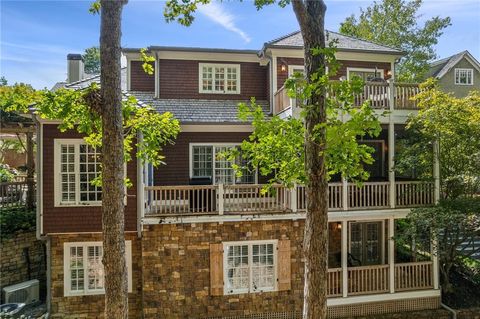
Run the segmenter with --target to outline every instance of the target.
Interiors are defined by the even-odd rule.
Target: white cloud
[[[235,17],[219,4],[216,2],[212,2],[206,5],[199,6],[198,11],[207,17],[214,22],[220,25],[224,28],[239,35],[246,43],[250,42],[251,40],[250,36],[236,26],[235,21]]]

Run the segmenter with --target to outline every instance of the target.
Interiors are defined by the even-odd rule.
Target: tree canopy
[[[101,68],[100,61],[100,48],[97,46],[92,46],[94,47],[87,48],[82,56],[84,60],[84,69],[86,73],[92,74],[96,74],[100,73]]]
[[[432,177],[433,157],[433,142],[438,140],[439,148],[441,192],[444,198],[454,198],[464,195],[473,194],[479,190],[480,182],[480,91],[472,91],[466,98],[456,98],[451,94],[441,91],[434,80],[431,79],[421,85],[421,91],[416,97],[419,108],[418,114],[410,117],[407,123],[407,135],[405,139],[399,141],[400,147],[396,160],[396,170],[401,174],[410,174],[413,167],[417,178],[428,179]]]
[[[340,28],[340,33],[371,41],[403,50],[406,54],[396,67],[397,77],[398,81],[419,82],[424,81],[424,76],[428,68],[428,61],[435,59],[437,56],[435,52],[434,47],[437,43],[445,28],[451,24],[449,17],[442,18],[437,16],[420,23],[421,16],[418,12],[422,4],[422,0],[380,0],[375,2],[365,9],[362,8],[359,16],[352,15],[342,22]]]

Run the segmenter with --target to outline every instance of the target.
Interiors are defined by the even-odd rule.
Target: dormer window
[[[455,71],[455,84],[458,85],[473,85],[473,69],[468,69],[456,68]]]
[[[236,64],[221,64],[199,63],[199,92],[202,93],[227,94],[240,94],[240,65]]]

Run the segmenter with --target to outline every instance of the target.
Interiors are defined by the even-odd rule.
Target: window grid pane
[[[218,92],[224,92],[225,88],[225,68],[221,67],[215,67],[215,86],[214,90]]]
[[[104,268],[102,263],[103,251],[102,246],[88,246],[88,257],[87,261],[88,273],[88,290],[102,290],[104,287]]]
[[[228,184],[233,184],[234,180],[235,174],[231,161],[220,155],[220,154],[225,152],[229,150],[232,146],[216,146],[215,149],[215,184],[221,184],[219,183]]]
[[[458,84],[463,84],[470,85],[474,82],[472,80],[473,74],[473,70],[467,69],[456,69],[455,76],[455,83]]]
[[[62,202],[75,202],[76,187],[75,164],[75,145],[71,144],[62,144],[60,147],[61,153],[60,157],[61,157],[60,161],[61,197]]]
[[[213,83],[213,76],[212,67],[203,67],[202,70],[202,87],[204,91],[212,91]]]
[[[70,285],[72,291],[84,291],[84,275],[83,252],[83,247],[80,246],[70,247]]]
[[[252,286],[254,291],[257,291],[269,289],[274,289],[275,285],[275,279],[274,256],[274,244],[260,244],[258,245],[252,245]]]
[[[100,152],[91,146],[86,144],[80,144],[80,170],[79,174],[80,184],[80,202],[101,201],[101,187],[92,185],[92,181],[99,176],[101,169],[101,161]]]
[[[227,290],[230,292],[241,290],[248,290],[249,286],[249,266],[248,245],[234,245],[230,246],[227,246],[227,270]]]
[[[212,177],[212,164],[213,154],[212,156],[213,148],[210,146],[193,146],[193,158],[192,162],[193,168],[193,177]]]

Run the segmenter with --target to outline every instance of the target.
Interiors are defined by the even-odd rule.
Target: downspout
[[[42,199],[43,185],[43,166],[42,155],[43,147],[42,149],[43,141],[43,127],[38,118],[34,113],[32,116],[36,126],[36,140],[37,144],[36,165],[37,182],[36,199],[36,236],[38,240],[42,240],[43,228],[43,203]]]
[[[445,309],[451,313],[452,315],[452,319],[457,319],[457,312],[453,309],[446,305],[442,302],[441,305],[441,307]]]

